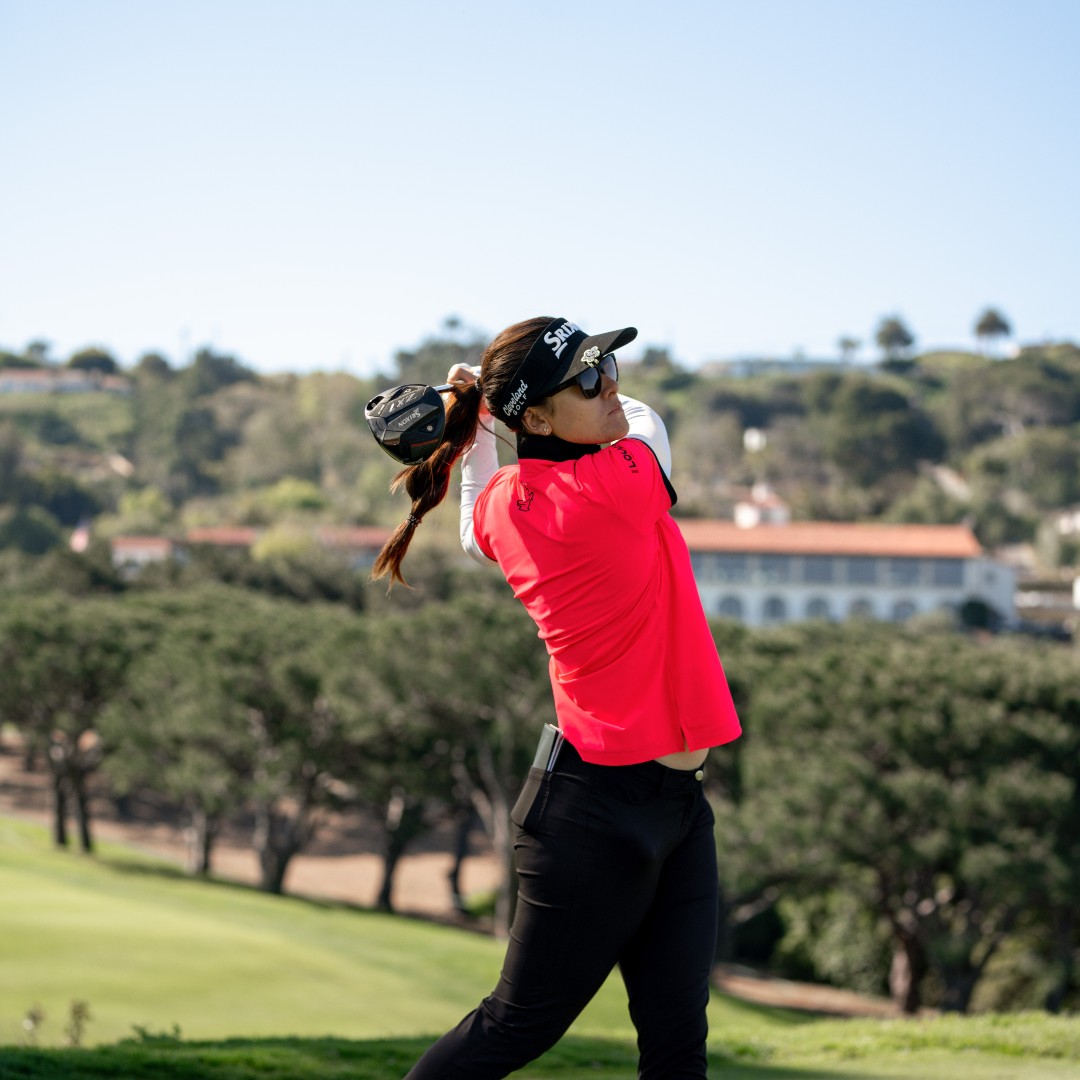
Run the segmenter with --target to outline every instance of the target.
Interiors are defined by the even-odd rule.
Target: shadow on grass
[[[321,911],[343,911],[360,915],[391,916],[402,919],[432,925],[448,926],[491,937],[490,926],[486,921],[459,914],[436,915],[403,911],[389,911],[348,901],[286,892],[270,893],[253,884],[210,875],[193,875],[174,864],[135,860],[107,855],[94,855],[95,861],[120,875],[147,880],[194,883],[235,894],[280,899]]]
[[[215,1042],[188,1042],[169,1036],[143,1035],[139,1038],[91,1049],[45,1049],[0,1047],[0,1077],[25,1080],[263,1080],[400,1080],[433,1040],[429,1037],[358,1041],[332,1038],[232,1039]],[[637,1056],[633,1046],[623,1042],[569,1036],[542,1058],[516,1075],[533,1080],[622,1080],[636,1073]],[[710,1071],[726,1080],[835,1080],[835,1074],[818,1070],[778,1067],[752,1057],[764,1057],[767,1051],[749,1046],[709,1054]]]

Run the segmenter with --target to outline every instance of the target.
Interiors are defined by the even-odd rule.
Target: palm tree
[[[862,344],[861,340],[847,335],[843,335],[837,341],[837,346],[841,355],[841,361],[845,364],[851,363]]]
[[[876,332],[875,339],[878,345],[882,349],[886,361],[895,361],[906,357],[916,340],[901,318],[897,315],[882,319]]]
[[[1009,323],[999,311],[992,307],[987,307],[976,321],[974,328],[975,335],[980,345],[980,350],[985,354],[989,352],[988,343],[997,338],[1006,338],[1011,336],[1012,329]]]

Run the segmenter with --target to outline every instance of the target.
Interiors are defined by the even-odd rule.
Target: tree
[[[909,474],[915,471],[920,460],[936,458],[941,449],[941,441],[929,420],[906,395],[879,380],[852,372],[835,385],[834,391],[827,399],[827,408],[818,414],[817,422],[823,429],[823,444],[827,457],[857,485],[867,487],[896,472]]]
[[[912,1012],[923,1002],[930,974],[940,986],[942,1007],[964,1011],[985,968],[1022,919],[1039,910],[1045,922],[1050,892],[1062,897],[1069,878],[1064,861],[1077,853],[1075,760],[1059,751],[1076,743],[1075,710],[1062,712],[1052,693],[1072,701],[1080,691],[1074,671],[1063,690],[1051,691],[1063,674],[1043,669],[1038,652],[1008,643],[985,645],[942,634],[919,638],[893,628],[832,631],[818,647],[805,631],[802,648],[776,660],[768,678],[755,689],[746,715],[745,800],[736,811],[766,839],[758,853],[763,865],[797,876],[806,895],[841,888],[888,929],[894,959],[889,982],[898,1005]]]
[[[893,361],[902,360],[908,357],[911,349],[915,342],[915,338],[901,318],[897,315],[882,319],[875,334],[876,342],[883,352],[886,361]]]
[[[320,605],[299,605],[219,588],[206,589],[183,600],[168,596],[169,625],[154,653],[133,673],[131,700],[109,714],[107,726],[119,749],[109,772],[129,788],[152,780],[183,805],[189,816],[191,864],[207,870],[215,828],[225,813],[245,804],[254,817],[252,840],[259,862],[261,889],[281,893],[290,861],[314,837],[325,809],[337,803],[337,780],[352,758],[346,721],[326,692],[330,664],[355,664],[356,651],[341,649],[341,627],[352,623],[349,612]],[[136,737],[124,736],[137,727]]]
[[[49,354],[51,350],[51,343],[43,339],[35,339],[28,343],[24,351],[25,358],[30,361],[33,366],[44,366],[50,363],[50,359]]]
[[[120,368],[114,357],[104,349],[94,347],[81,350],[73,354],[66,364],[70,369],[89,372],[95,372],[105,375],[115,375],[120,372]]]
[[[478,334],[471,333],[462,337],[460,323],[448,320],[444,325],[442,334],[429,337],[415,350],[400,350],[395,353],[396,381],[402,383],[442,384],[448,369],[456,364],[478,364],[485,342]]]
[[[100,716],[123,691],[126,673],[134,657],[147,646],[153,622],[127,613],[115,600],[94,599],[72,604],[54,596],[36,598],[23,597],[5,607],[0,617],[0,717],[16,726],[33,749],[48,762],[52,780],[54,839],[60,848],[68,844],[67,816],[73,802],[82,850],[93,850],[86,782],[108,752],[97,729]]]
[[[341,762],[339,778],[347,787],[350,799],[371,812],[382,828],[382,875],[375,904],[383,910],[392,911],[395,873],[410,843],[436,822],[454,800],[453,779],[448,769],[446,733],[416,698],[417,656],[425,668],[432,662],[422,633],[414,618],[398,613],[375,622],[349,625],[329,648],[338,657],[363,657],[362,663],[338,662],[326,683],[329,706],[346,718],[351,757]]]
[[[131,666],[127,694],[104,711],[99,723],[103,738],[114,749],[104,766],[115,791],[122,797],[146,788],[177,803],[186,817],[187,869],[194,874],[210,873],[214,843],[223,819],[243,805],[243,753],[234,729],[221,722],[231,704],[223,699],[220,680],[207,677],[217,663],[213,648],[216,628],[236,602],[229,589],[203,590],[184,597],[168,596],[156,601],[164,627],[154,647]]]
[[[27,554],[41,555],[63,542],[58,523],[53,515],[41,507],[31,506],[27,508],[17,508],[0,511],[0,549],[13,548]]]
[[[140,357],[135,366],[134,373],[137,378],[142,378],[146,377],[162,379],[170,378],[175,374],[174,370],[166,357],[159,353],[153,352],[147,352]]]
[[[544,722],[554,720],[546,651],[537,640],[535,626],[524,611],[503,593],[494,597],[477,593],[461,596],[446,604],[428,604],[404,620],[397,644],[403,686],[409,687],[407,700],[418,715],[429,716],[442,744],[446,776],[457,783],[481,819],[504,870],[496,902],[496,932],[505,935],[509,930],[515,886],[510,811],[525,777]]]
[[[840,337],[837,342],[837,346],[841,356],[842,363],[849,364],[853,361],[862,343],[859,339],[846,335]]]
[[[1080,422],[1080,352],[1065,349],[1057,356],[1051,350],[1032,349],[1015,358],[991,363],[983,362],[959,372],[950,382],[948,394],[939,407],[942,427],[954,452],[969,448],[1002,435],[1019,436],[1029,427],[1060,427]]]
[[[183,373],[184,378],[189,387],[192,398],[211,394],[224,387],[242,381],[257,381],[258,377],[254,371],[241,364],[236,358],[229,355],[215,353],[212,349],[204,347],[198,351],[191,365]]]
[[[24,450],[23,440],[14,423],[9,419],[5,419],[0,425],[0,503],[12,501],[12,495],[16,493]]]
[[[974,333],[984,354],[988,351],[988,345],[994,340],[1011,336],[1012,328],[1003,315],[996,308],[988,307],[980,315],[974,324]]]
[[[41,368],[42,364],[30,357],[13,353],[6,350],[0,349],[0,370],[7,369],[30,369]]]

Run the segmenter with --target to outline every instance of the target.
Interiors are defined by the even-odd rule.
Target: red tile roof
[[[681,519],[677,521],[691,551],[809,555],[854,555],[904,557],[973,558],[983,555],[981,547],[969,527],[960,525],[899,525],[868,523],[797,522],[741,528],[729,521]]]
[[[121,535],[112,538],[110,545],[113,551],[137,550],[152,551],[158,551],[168,555],[172,549],[172,541],[166,537],[153,536]]]

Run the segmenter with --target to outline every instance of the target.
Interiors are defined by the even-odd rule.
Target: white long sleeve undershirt
[[[460,541],[465,552],[476,561],[483,563],[491,562],[477,544],[474,531],[473,512],[477,498],[499,468],[494,420],[485,413],[480,422],[474,442],[461,458],[461,507],[459,527]],[[666,476],[670,479],[671,463],[671,451],[665,425],[657,413],[646,404],[620,394],[619,399],[622,404],[629,426],[628,438],[634,438],[644,442],[651,448]]]

